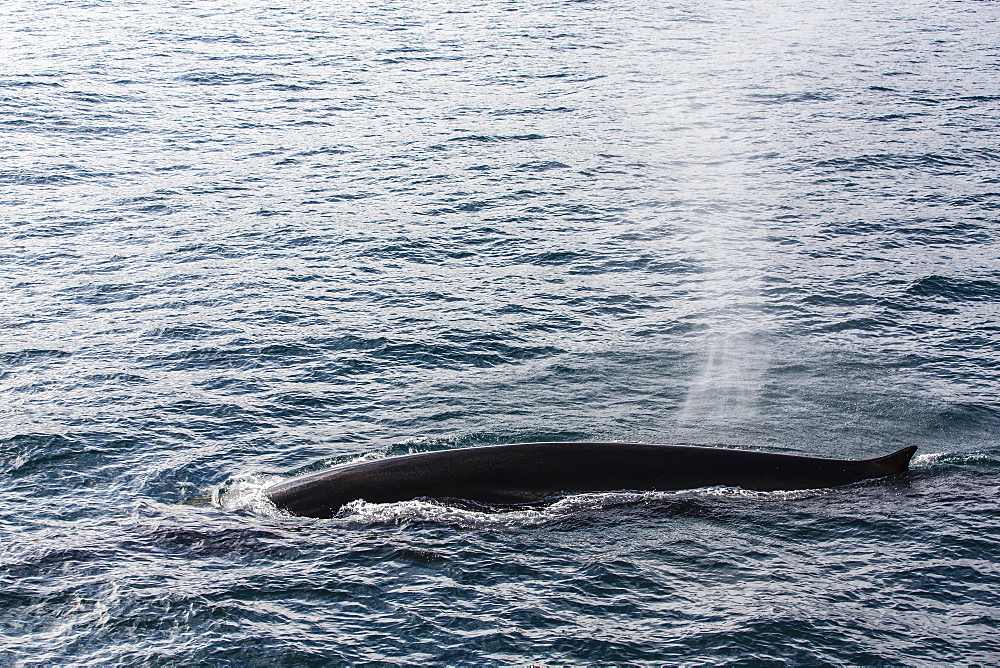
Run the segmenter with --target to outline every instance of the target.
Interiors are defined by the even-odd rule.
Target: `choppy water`
[[[0,532],[0,663],[481,665],[830,663],[916,665],[998,663],[1000,600],[1000,375],[1000,5],[969,0],[938,1],[460,2],[305,3],[296,0],[5,3],[0,18]],[[809,493],[757,494],[728,490],[571,496],[544,510],[488,513],[418,501],[381,506],[359,503],[329,522],[283,517],[265,507],[259,490],[267,483],[351,459],[503,442],[570,439],[694,443],[838,457],[865,457],[919,445],[914,473],[902,479]]]

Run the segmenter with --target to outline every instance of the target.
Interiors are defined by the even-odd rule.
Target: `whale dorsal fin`
[[[917,449],[917,446],[910,446],[887,455],[869,460],[872,464],[885,469],[887,474],[898,473],[908,470],[910,461]]]

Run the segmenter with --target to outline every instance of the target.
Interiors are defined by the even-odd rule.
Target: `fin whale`
[[[725,486],[761,491],[813,489],[838,486],[906,471],[917,447],[908,447],[885,456],[866,460],[840,460],[722,448],[653,444],[581,442],[547,442],[485,446],[428,452],[346,464],[279,483],[267,488],[264,493],[278,508],[295,515],[330,519],[343,505],[358,499],[381,504],[423,497],[461,499],[486,504],[530,504],[557,494],[624,490],[643,491],[666,491]]]

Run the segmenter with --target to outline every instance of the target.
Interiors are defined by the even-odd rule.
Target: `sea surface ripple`
[[[292,0],[7,1],[0,21],[0,665],[765,665],[769,664],[994,665],[1000,660],[1000,60],[1000,4],[971,0],[637,2],[633,0],[315,3]],[[660,441],[857,459],[918,445],[911,475],[837,489],[768,495],[732,489],[572,495],[543,508],[497,512],[424,500],[382,505],[354,502],[331,521],[284,517],[262,499],[265,485],[342,462],[439,449],[539,440]]]

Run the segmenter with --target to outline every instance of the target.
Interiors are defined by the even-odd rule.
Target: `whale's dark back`
[[[420,497],[455,498],[490,504],[531,503],[555,494],[619,490],[662,491],[718,486],[729,486],[762,491],[810,489],[842,485],[906,471],[916,447],[905,448],[887,456],[866,460],[837,460],[721,448],[625,443],[562,442],[558,443],[526,443],[429,452],[345,465],[278,484],[265,491],[268,497],[278,507],[294,514],[315,517],[331,517],[343,505],[357,499],[380,503],[402,501]]]

